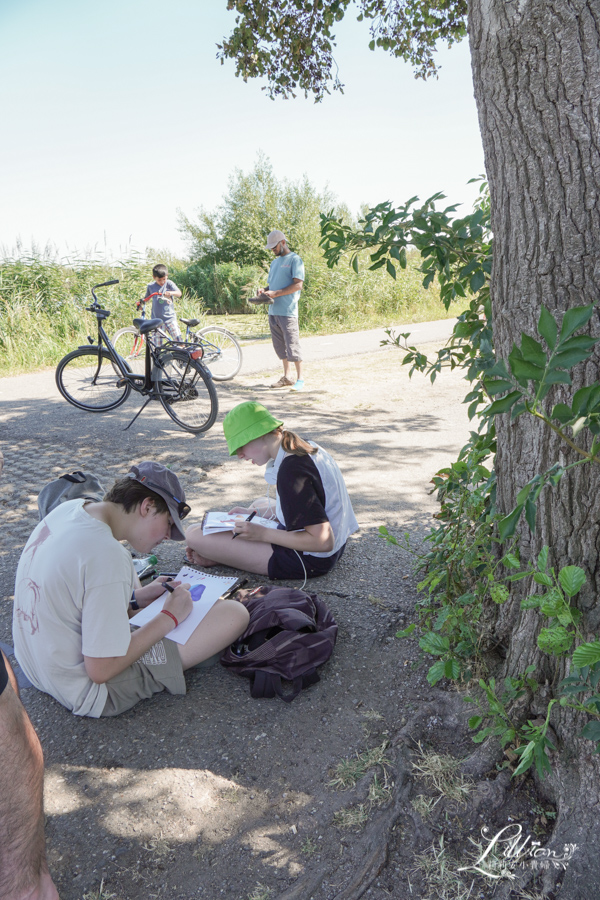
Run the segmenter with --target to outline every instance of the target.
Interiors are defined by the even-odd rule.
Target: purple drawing
[[[191,598],[194,602],[198,601],[201,597],[205,589],[205,585],[200,584],[198,585],[193,585],[190,589]]]

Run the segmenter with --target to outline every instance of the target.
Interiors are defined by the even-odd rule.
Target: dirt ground
[[[28,398],[15,399],[15,379],[0,381],[0,410],[5,466],[0,498],[3,537],[0,552],[0,640],[11,643],[13,580],[20,551],[37,520],[36,497],[44,482],[79,467],[97,472],[105,484],[144,457],[171,464],[181,477],[195,518],[206,509],[224,509],[264,493],[261,473],[228,458],[220,424],[223,414],[241,400],[258,398],[299,433],[322,443],[341,464],[360,525],[337,569],[308,586],[329,604],[340,628],[334,657],[321,671],[321,681],[291,703],[250,699],[248,682],[217,665],[188,673],[186,697],[159,695],[114,720],[77,719],[49,697],[29,688],[21,695],[41,739],[46,761],[45,800],[49,865],[63,900],[163,898],[223,900],[340,900],[365,895],[373,900],[440,897],[492,897],[492,881],[452,875],[457,867],[467,865],[468,836],[479,837],[480,828],[520,821],[542,832],[547,818],[525,788],[500,811],[495,808],[492,782],[463,817],[459,799],[436,804],[431,779],[416,778],[412,763],[434,745],[438,753],[467,756],[474,747],[455,714],[457,695],[430,688],[416,641],[394,638],[412,620],[417,588],[410,554],[387,545],[378,534],[380,524],[399,535],[407,531],[416,547],[422,538],[437,504],[428,493],[430,475],[454,458],[468,435],[463,383],[457,373],[445,375],[433,387],[419,375],[410,380],[396,352],[384,349],[367,357],[338,359],[308,366],[305,394],[273,392],[266,387],[277,367],[218,386],[220,422],[200,439],[174,429],[162,410],[146,411],[130,432],[120,430],[136,411],[133,403],[105,416],[86,414],[67,405],[53,390],[51,372],[28,377]],[[182,544],[167,543],[158,550],[161,571],[176,571],[183,562]],[[426,711],[420,729],[409,731],[416,712]],[[438,710],[446,708],[449,716],[443,723]]]

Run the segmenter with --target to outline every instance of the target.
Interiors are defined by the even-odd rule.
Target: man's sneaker
[[[291,390],[294,391],[299,392],[304,390],[304,380],[302,379],[298,379],[292,387]]]

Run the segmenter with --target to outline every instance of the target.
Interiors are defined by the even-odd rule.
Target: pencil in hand
[[[245,521],[250,522],[254,517],[257,513],[257,511],[255,510],[251,512],[251,513]],[[233,533],[232,540],[236,538],[241,533]]]

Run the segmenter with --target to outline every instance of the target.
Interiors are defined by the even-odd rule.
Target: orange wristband
[[[176,627],[179,625],[178,621],[174,615],[169,611],[163,609],[159,612],[161,612],[170,617],[174,622]]]

